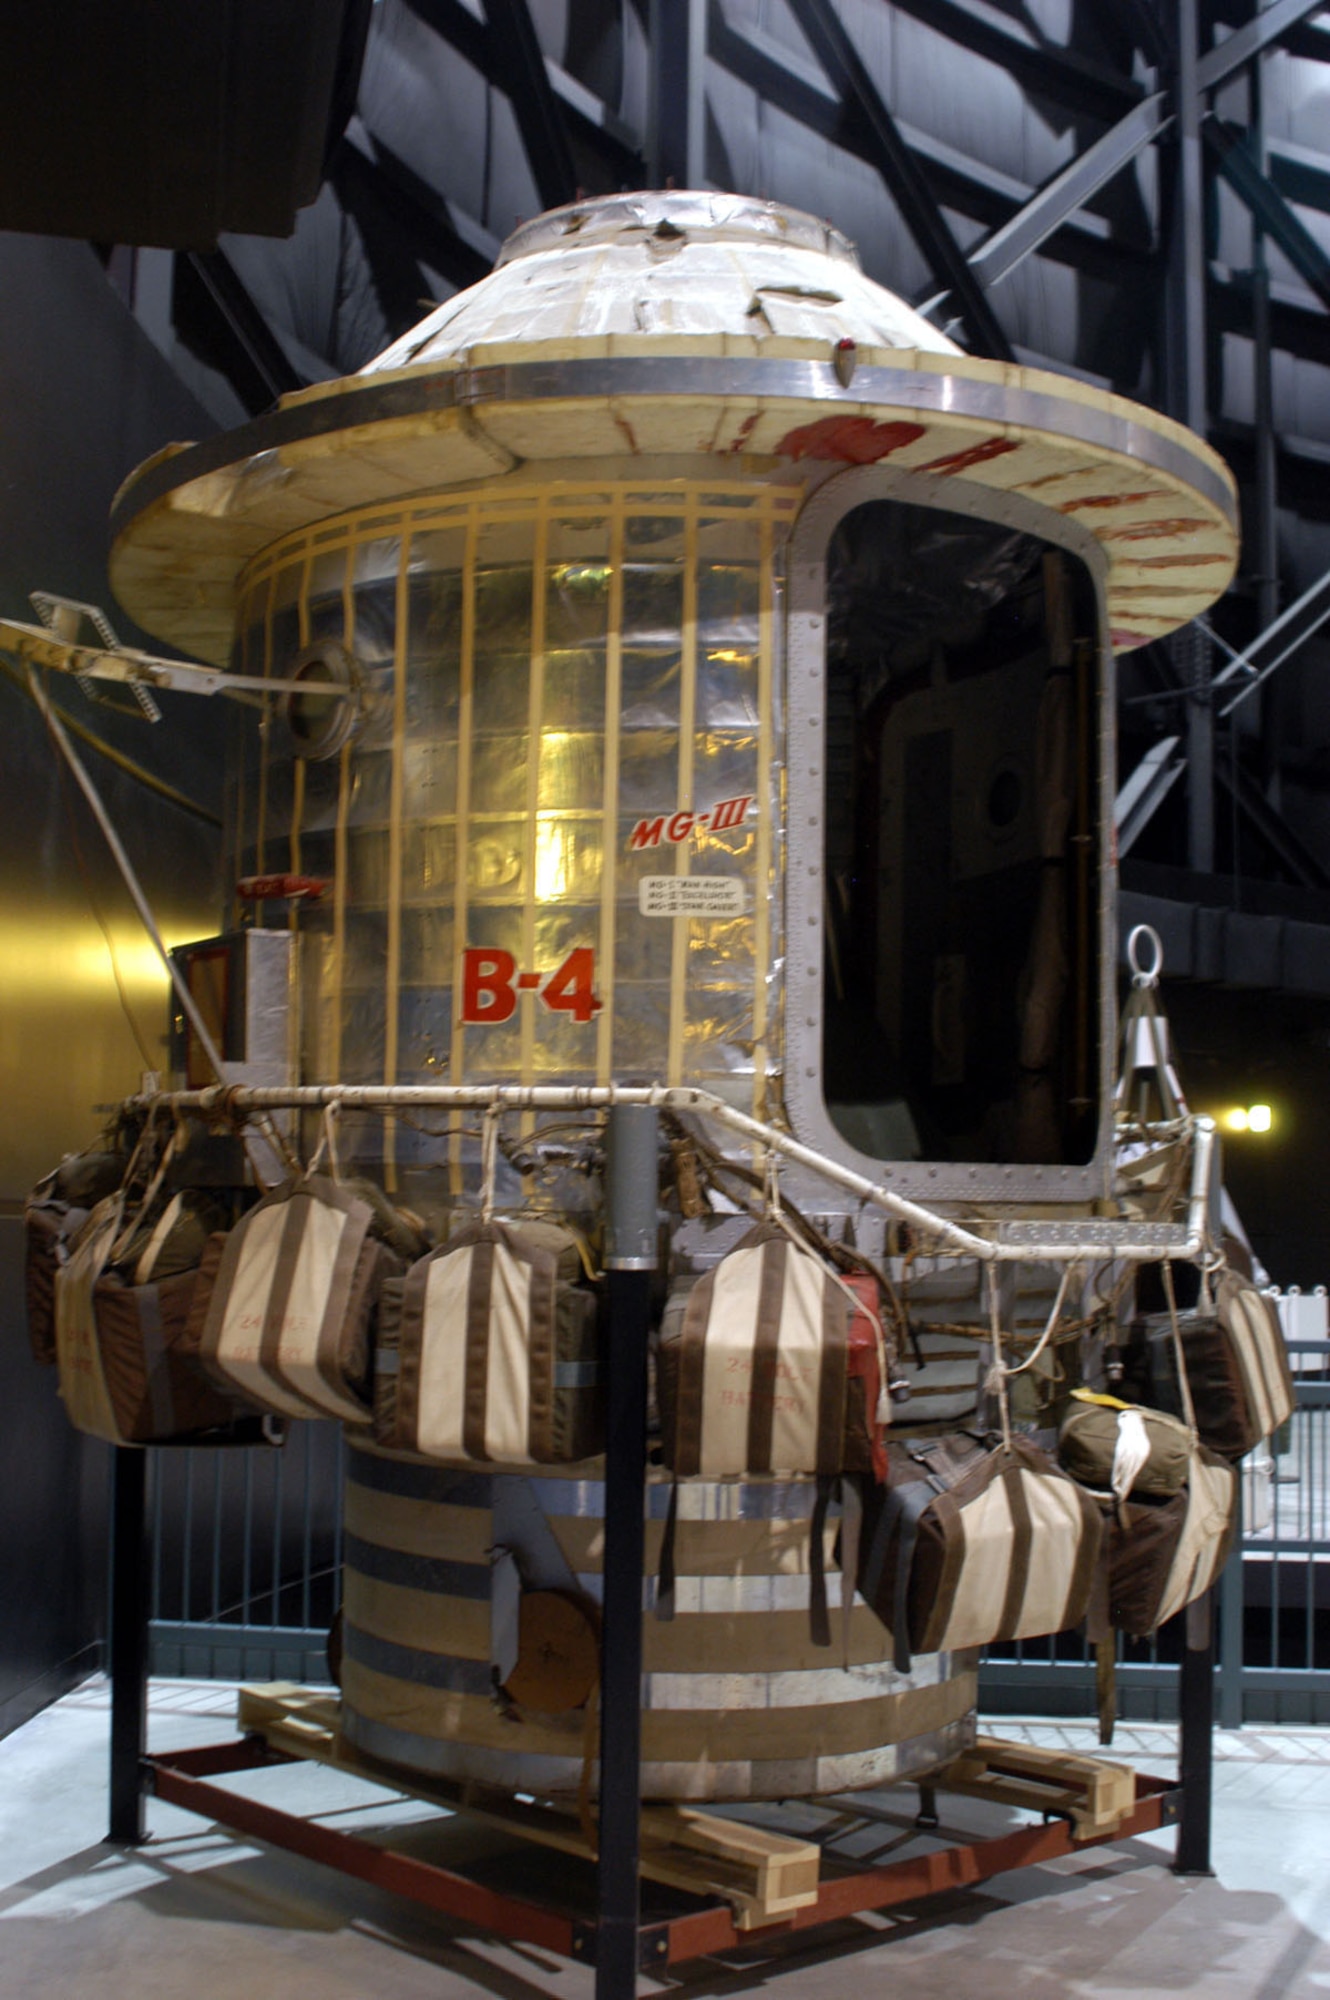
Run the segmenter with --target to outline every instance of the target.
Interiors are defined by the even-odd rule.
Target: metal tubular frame
[[[1056,1818],[991,1839],[947,1844],[887,1865],[835,1875],[822,1883],[817,1902],[765,1926],[739,1929],[728,1904],[712,1904],[666,1919],[637,1922],[629,1934],[631,1957],[605,1954],[605,1924],[576,1918],[523,1898],[500,1894],[463,1875],[234,1793],[211,1779],[294,1762],[253,1736],[229,1743],[146,1757],[141,1770],[150,1794],[254,1839],[300,1854],[496,1936],[531,1944],[596,1967],[600,2000],[633,2000],[638,1970],[648,1971],[902,1905],[1177,1824],[1186,1806],[1177,1785],[1138,1774],[1136,1807],[1113,1834],[1075,1841],[1068,1821]]]
[[[657,1220],[657,1111],[705,1095],[696,1091],[439,1088],[433,1098],[472,1103],[597,1100],[608,1105],[607,1250],[610,1284],[604,1625],[601,1652],[601,1781],[597,1911],[594,1921],[579,1923],[566,1913],[485,1888],[455,1871],[435,1866],[232,1792],[210,1779],[286,1760],[256,1738],[169,1755],[145,1756],[148,1614],[144,1453],[116,1452],[113,1520],[112,1741],[111,1837],[131,1846],[144,1839],[144,1790],[245,1834],[304,1855],[487,1931],[596,1964],[596,2000],[632,2000],[640,1971],[909,1901],[1080,1851],[1068,1823],[1056,1819],[993,1839],[945,1846],[887,1866],[835,1875],[821,1884],[816,1902],[768,1926],[739,1931],[731,1907],[721,1902],[661,1921],[642,1922],[639,1881],[641,1616],[643,1590],[648,1312]],[[1212,1694],[1191,1671],[1183,1756],[1196,1803],[1183,1808],[1179,1868],[1208,1846],[1210,1744],[1202,1705]],[[1135,1809],[1107,1840],[1129,1838],[1179,1818],[1177,1787],[1138,1777]],[[177,1111],[199,1111],[274,1092],[176,1093],[169,1101]],[[332,1101],[328,1089],[275,1093],[291,1101]],[[401,1101],[403,1091],[338,1091],[334,1095]],[[779,1136],[736,1113],[741,1128],[772,1141]]]
[[[1177,1225],[1111,1221],[999,1223],[995,1237],[984,1236],[873,1181],[773,1126],[739,1111],[718,1097],[696,1086],[370,1085],[324,1084],[265,1088],[220,1085],[126,1099],[125,1111],[194,1115],[224,1123],[254,1111],[323,1109],[329,1106],[390,1113],[401,1108],[600,1111],[623,1107],[644,1107],[707,1119],[743,1139],[775,1151],[850,1194],[917,1229],[936,1254],[965,1256],[992,1263],[1101,1261],[1106,1255],[1143,1262],[1196,1261],[1208,1245],[1210,1182],[1215,1133],[1213,1121],[1203,1116],[1192,1119],[1192,1169],[1186,1223]]]

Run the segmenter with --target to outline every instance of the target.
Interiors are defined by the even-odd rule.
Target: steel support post
[[[1207,1876],[1213,1873],[1210,1862],[1215,1663],[1213,1593],[1209,1591],[1184,1611],[1185,1631],[1179,1690],[1180,1722],[1179,1767],[1182,1798],[1174,1873],[1186,1876]]]
[[[702,188],[706,183],[704,70],[708,35],[707,0],[651,0],[649,23],[652,72],[651,141],[649,152],[656,187]]]
[[[1172,81],[1176,111],[1176,144],[1167,310],[1168,396],[1171,413],[1203,438],[1207,435],[1206,266],[1205,262],[1204,165],[1201,132],[1202,93],[1198,74],[1199,40],[1199,0],[1175,0],[1176,67]],[[1215,854],[1214,721],[1210,689],[1210,646],[1203,633],[1192,627],[1178,636],[1178,663],[1186,690],[1186,743],[1188,770],[1188,865],[1197,872],[1213,873]]]
[[[1253,214],[1253,395],[1256,463],[1253,550],[1249,563],[1255,574],[1259,632],[1265,632],[1275,621],[1279,613],[1277,452],[1274,425],[1273,373],[1269,271],[1266,236],[1258,217]],[[1261,780],[1267,802],[1277,811],[1281,805],[1281,688],[1271,686],[1260,702]],[[1248,78],[1250,131],[1261,173],[1269,172],[1265,136],[1263,60],[1259,53],[1253,59]],[[1233,721],[1235,747],[1239,725]]]
[[[609,1112],[606,1172],[607,1256],[609,1303],[601,1689],[596,2000],[633,2000],[637,1987],[640,1909],[639,1886],[641,1689],[648,1330],[652,1275],[657,1259],[658,1164],[657,1147],[658,1113],[650,1107],[614,1106]]]
[[[1239,1729],[1243,1722],[1243,1674],[1244,1660],[1243,1483],[1241,1475],[1237,1481],[1236,1520],[1233,1547],[1219,1583],[1219,1609],[1221,1638],[1219,1680],[1219,1723],[1223,1729]]]
[[[147,1453],[140,1449],[117,1447],[113,1453],[112,1542],[109,1643],[111,1694],[109,1841],[122,1845],[138,1845],[146,1838],[143,1758],[145,1753],[149,1639],[147,1516],[146,1501]]]

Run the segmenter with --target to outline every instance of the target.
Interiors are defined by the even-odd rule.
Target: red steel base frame
[[[498,1936],[523,1941],[586,1963],[594,1963],[596,1926],[534,1903],[487,1889],[468,1877],[244,1797],[206,1780],[222,1775],[293,1761],[254,1736],[223,1744],[151,1756],[144,1760],[144,1786],[158,1797],[236,1831],[322,1863]],[[1180,1794],[1170,1782],[1138,1774],[1136,1808],[1110,1834],[1074,1841],[1069,1823],[1057,1817],[992,1839],[943,1847],[876,1868],[835,1876],[821,1884],[816,1902],[765,1926],[738,1929],[728,1904],[715,1904],[641,1927],[641,1965],[656,1968],[968,1886],[1002,1874],[1136,1836],[1176,1822]]]

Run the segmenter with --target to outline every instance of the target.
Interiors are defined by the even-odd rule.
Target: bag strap
[[[888,1351],[885,1329],[880,1311],[859,1297],[834,1266],[818,1257],[825,1277],[843,1294],[851,1309],[851,1319],[861,1313],[869,1319],[873,1330],[878,1362],[878,1392],[875,1410],[868,1413],[869,1423],[883,1428],[891,1422]],[[816,1255],[808,1243],[791,1224],[781,1202],[776,1151],[769,1146],[765,1153],[763,1190],[766,1221],[782,1231],[804,1255]]]
[[[850,1669],[854,1594],[859,1570],[863,1520],[863,1502],[858,1482],[850,1475],[841,1480],[842,1510],[841,1551],[841,1616],[842,1664],[846,1671]]]
[[[833,1475],[822,1475],[817,1478],[815,1503],[812,1514],[809,1557],[810,1573],[809,1622],[811,1643],[820,1647],[830,1647],[831,1639],[827,1601],[825,1563],[825,1530],[830,1501],[836,1481]]]
[[[324,1105],[320,1137],[318,1143],[305,1171],[304,1179],[309,1179],[319,1172],[326,1156],[329,1175],[335,1184],[342,1180],[337,1141],[337,1126],[340,1115],[340,1102],[333,1100]]]
[[[482,1120],[481,1137],[481,1221],[487,1224],[493,1220],[494,1203],[497,1175],[498,1143],[498,1129],[502,1111],[496,1103],[491,1102],[485,1108]]]
[[[1165,1258],[1161,1265],[1161,1276],[1169,1313],[1171,1336],[1185,1421],[1194,1448],[1199,1439],[1174,1288],[1171,1260]]]
[[[672,1483],[662,1541],[655,1599],[655,1615],[660,1622],[671,1622],[675,1616],[675,1545],[679,1484],[677,1477]]]

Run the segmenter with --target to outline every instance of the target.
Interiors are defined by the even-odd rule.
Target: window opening
[[[872,1158],[948,1162],[1083,1164],[1093,1157],[1097,1130],[1098,1052],[1096,598],[1089,572],[1077,558],[1036,536],[938,509],[883,498],[857,506],[839,521],[827,553],[827,692],[823,1089],[831,1122],[849,1144]]]

